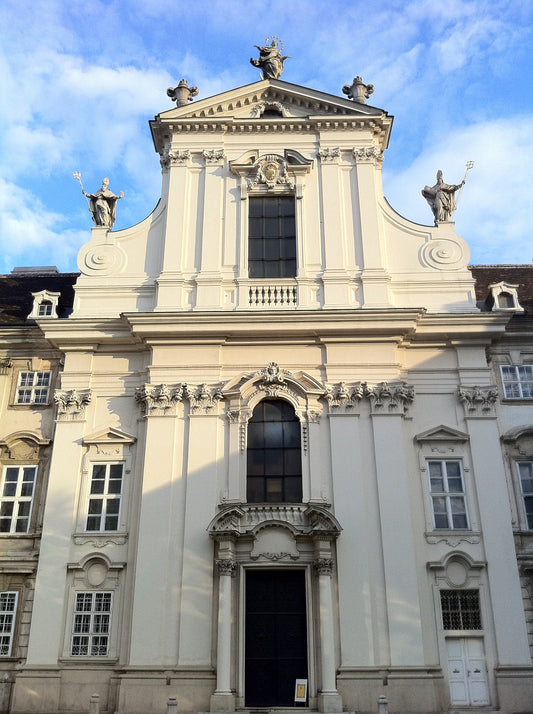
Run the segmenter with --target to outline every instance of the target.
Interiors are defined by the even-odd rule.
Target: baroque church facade
[[[162,169],[162,198],[148,219],[118,232],[100,221],[78,255],[79,276],[34,275],[32,308],[25,317],[2,323],[0,586],[2,709],[22,714],[87,711],[92,694],[101,712],[148,714],[163,711],[170,696],[182,712],[305,707],[315,712],[374,712],[381,694],[394,712],[533,711],[532,616],[533,526],[533,364],[531,272],[480,268],[468,270],[469,249],[449,218],[425,227],[399,216],[382,196],[381,169],[393,122],[387,112],[367,104],[356,82],[348,100],[265,75],[261,81],[190,103],[193,93],[182,81],[175,108],[160,114],[149,124]],[[100,200],[115,200],[105,184]],[[73,308],[62,318],[61,300]]]

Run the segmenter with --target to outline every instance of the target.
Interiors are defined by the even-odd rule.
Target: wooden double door
[[[245,707],[294,706],[295,679],[308,679],[307,626],[305,572],[301,570],[247,569],[246,576],[245,666]]]

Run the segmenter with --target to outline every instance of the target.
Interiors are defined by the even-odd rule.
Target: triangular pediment
[[[112,427],[108,427],[98,431],[83,438],[83,443],[86,445],[93,444],[114,443],[131,444],[137,441],[135,437],[120,430]]]
[[[439,441],[440,442],[446,441],[465,442],[469,440],[469,435],[461,431],[451,427],[443,425],[438,426],[423,432],[415,436],[415,440],[419,442]]]
[[[298,118],[322,116],[352,116],[367,117],[384,115],[384,111],[366,104],[362,104],[337,96],[285,82],[280,80],[266,79],[239,88],[233,89],[211,97],[193,102],[183,107],[177,107],[161,113],[158,118],[165,120],[173,119],[216,118],[261,118],[263,109],[280,112],[279,117]]]

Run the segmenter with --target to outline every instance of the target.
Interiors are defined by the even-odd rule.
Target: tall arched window
[[[302,479],[300,423],[291,404],[282,400],[264,400],[257,405],[249,422],[248,429],[247,468],[247,501],[256,503],[261,502],[302,502]]]

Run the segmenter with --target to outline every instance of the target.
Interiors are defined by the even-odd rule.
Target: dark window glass
[[[270,196],[266,197],[249,197],[249,251],[248,258],[250,278],[287,278],[296,276],[296,242],[295,219],[295,205],[293,196]]]
[[[247,502],[302,502],[300,423],[292,406],[283,400],[264,400],[257,405],[248,426],[247,471]]]

